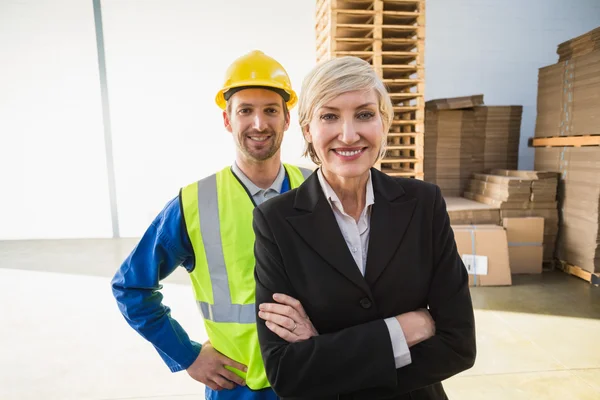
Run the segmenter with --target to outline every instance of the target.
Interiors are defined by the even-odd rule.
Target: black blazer
[[[323,193],[315,172],[297,189],[265,202],[254,210],[255,250],[256,305],[272,301],[272,293],[285,293],[299,300],[319,333],[317,337],[299,343],[288,343],[270,331],[263,320],[257,317],[258,336],[268,379],[276,393],[283,398],[315,399],[447,399],[440,382],[473,366],[476,353],[474,318],[466,270],[458,254],[444,200],[437,186],[417,180],[390,177],[372,168],[372,178],[375,200],[371,213],[370,236],[365,277],[360,272],[349,251],[330,206]],[[410,348],[412,361],[410,365],[396,370],[389,332],[383,319],[428,306],[436,325],[436,336]]]

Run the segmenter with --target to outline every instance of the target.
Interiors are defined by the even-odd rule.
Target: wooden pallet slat
[[[566,136],[544,137],[535,137],[529,139],[529,147],[572,147],[595,146],[600,146],[600,135],[583,135],[581,136]]]
[[[415,120],[409,119],[405,120],[399,119],[394,119],[392,122],[392,126],[409,125],[415,125],[421,122],[420,120]]]
[[[422,134],[414,132],[390,132],[388,135],[388,139],[393,138],[401,138],[403,137],[410,138],[416,141],[418,135],[422,135]]]
[[[401,163],[417,163],[423,161],[420,159],[418,159],[414,157],[406,156],[390,156],[386,155],[381,161],[383,163],[388,163],[392,164]]]
[[[355,10],[369,10],[373,9],[374,5],[374,0],[344,0],[333,6],[332,8],[336,9]]]
[[[600,273],[592,273],[583,269],[579,267],[568,263],[561,260],[555,265],[564,272],[577,277],[586,281],[595,286],[600,286]]]
[[[416,146],[413,144],[401,144],[403,145],[395,144],[388,144],[386,148],[388,151],[397,150],[416,150]]]
[[[423,174],[424,173],[420,173],[413,171],[415,170],[407,169],[406,170],[400,169],[387,168],[383,168],[380,170],[390,176],[397,177],[405,177],[418,178],[422,178]]]

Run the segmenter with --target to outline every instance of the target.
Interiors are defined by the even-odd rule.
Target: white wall
[[[92,2],[75,0],[21,2],[1,0],[0,6],[0,239],[13,239],[111,236],[111,225],[101,113],[98,70]]]
[[[176,195],[180,186],[204,176],[233,160],[234,145],[222,126],[220,111],[212,101],[230,61],[256,47],[275,57],[286,67],[297,90],[308,70],[314,65],[314,0],[226,0],[209,2],[193,0],[102,0],[120,229],[123,236],[138,236],[167,201]],[[87,237],[111,237],[111,226],[92,0],[63,0],[24,2],[0,0],[0,188],[0,239]],[[526,141],[534,132],[538,68],[557,62],[556,45],[600,25],[600,0],[427,0],[426,99],[484,93],[487,104],[520,104],[524,106],[520,168],[532,168],[533,152],[526,148]],[[302,141],[293,110],[291,127],[283,143],[283,160],[299,163]]]
[[[538,68],[559,62],[556,50],[558,44],[600,26],[600,0],[427,0],[426,29],[426,99],[459,96],[483,93],[485,103],[491,105],[524,105],[519,160],[519,169],[533,169],[534,151],[526,146],[528,138],[533,137],[535,128]]]
[[[298,91],[303,77],[314,63],[314,1],[286,1],[276,0],[232,0],[208,3],[194,0],[156,0],[140,2],[136,0],[104,0],[103,7],[108,79],[112,112],[118,206],[122,236],[138,236],[169,199],[177,195],[179,188],[209,174],[233,161],[234,145],[230,135],[223,127],[221,111],[214,103],[214,98],[223,82],[225,70],[234,59],[254,49],[259,49],[281,62],[290,75],[294,86]],[[302,140],[293,109],[293,120],[284,140],[282,154],[284,161],[298,162],[302,148]]]
[[[233,161],[234,146],[230,136],[223,128],[221,112],[214,102],[214,96],[222,83],[226,68],[234,59],[254,49],[259,49],[279,60],[287,70],[298,91],[303,77],[314,63],[314,1],[230,0],[209,3],[195,0],[103,0],[102,5],[119,219],[121,236],[139,236],[168,200],[176,196],[180,187],[205,176]],[[15,2],[0,0],[0,43],[3,59],[0,63],[0,127],[2,142],[0,149],[0,239],[107,237],[112,236],[92,1],[70,0]],[[293,111],[292,122],[282,147],[283,161],[301,163],[302,140]]]

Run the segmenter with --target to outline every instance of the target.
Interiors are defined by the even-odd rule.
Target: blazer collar
[[[397,250],[412,217],[416,203],[415,198],[405,198],[405,192],[399,181],[373,168],[371,172],[375,197],[371,219],[370,236],[365,277],[362,276],[352,256],[342,235],[330,205],[321,188],[315,172],[298,188],[294,204],[295,209],[307,211],[306,214],[286,218],[299,235],[329,264],[370,296],[370,287],[382,273]]]
[[[294,208],[306,211],[313,211],[322,196],[326,200],[319,183],[316,171],[298,188],[295,200]],[[385,174],[374,168],[371,168],[371,177],[376,200],[378,192],[383,199],[389,202],[396,200],[404,195],[405,191],[401,184],[395,179]]]

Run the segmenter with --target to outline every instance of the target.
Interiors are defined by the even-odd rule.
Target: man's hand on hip
[[[227,366],[232,367],[241,371],[247,371],[246,366],[230,359],[219,352],[207,341],[202,347],[200,353],[192,365],[186,370],[192,378],[204,384],[214,390],[233,389],[238,385],[245,386],[244,380],[229,370],[224,367]]]

